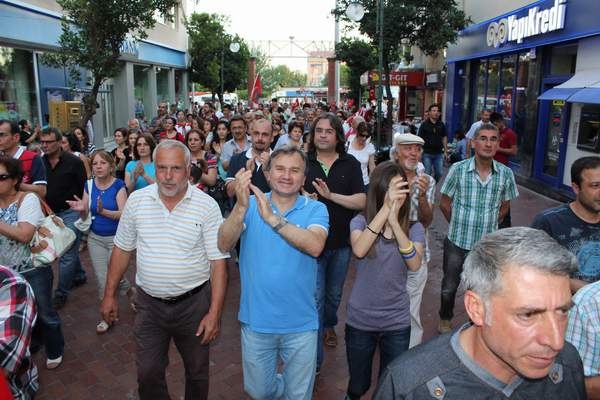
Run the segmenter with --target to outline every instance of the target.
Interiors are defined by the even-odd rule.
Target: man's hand
[[[318,200],[318,194],[313,192],[314,193],[310,193],[305,190],[304,187],[301,187],[300,191],[301,195],[308,197],[314,200]]]
[[[105,296],[102,300],[100,307],[100,312],[103,320],[107,322],[110,326],[111,325],[118,320],[118,302],[115,296]]]
[[[325,181],[320,178],[316,178],[312,183],[315,188],[321,197],[322,197],[328,200],[331,200],[331,192],[327,185]]]
[[[253,157],[246,161],[245,169],[249,171],[253,171],[254,170],[256,165],[255,162],[256,157]]]
[[[278,217],[274,215],[267,197],[259,188],[252,184],[250,184],[250,188],[254,194],[256,199],[259,213],[262,218],[268,225],[273,226],[277,225],[278,221]]]
[[[208,312],[201,320],[196,333],[196,336],[202,336],[201,344],[208,344],[216,338],[220,332],[220,318],[214,313]]]
[[[414,180],[413,184],[416,184],[419,191],[419,197],[425,197],[427,193],[428,185],[428,180],[426,176],[424,175],[420,175]]]
[[[247,170],[243,168],[236,173],[234,182],[235,186],[235,191],[237,202],[241,207],[248,208],[249,204],[250,187],[252,175],[252,170]]]

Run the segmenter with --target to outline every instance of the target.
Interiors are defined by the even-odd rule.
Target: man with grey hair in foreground
[[[471,321],[455,331],[440,336],[403,354],[388,366],[381,379],[374,400],[407,399],[486,399],[499,398],[522,399],[586,399],[582,363],[574,347],[564,340],[568,311],[572,305],[568,277],[578,266],[574,256],[544,232],[526,227],[517,227],[495,231],[482,238],[474,247],[466,259],[462,279],[466,289],[464,300],[465,309]]]

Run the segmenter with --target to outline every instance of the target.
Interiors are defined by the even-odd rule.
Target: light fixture
[[[233,53],[237,53],[240,49],[240,44],[236,42],[232,42],[229,47],[229,50]]]
[[[345,14],[348,18],[353,21],[356,22],[360,21],[364,16],[365,12],[364,6],[360,3],[356,2],[352,2],[347,6]]]

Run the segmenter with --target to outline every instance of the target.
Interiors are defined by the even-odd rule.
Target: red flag
[[[251,104],[258,104],[259,102],[259,98],[262,97],[262,87],[260,74],[257,74],[253,86],[252,91],[249,97]]]

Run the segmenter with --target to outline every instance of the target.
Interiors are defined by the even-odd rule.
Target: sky
[[[306,55],[296,45],[290,46],[290,36],[294,36],[294,41],[300,43],[307,41],[334,41],[335,35],[335,22],[331,12],[335,5],[335,0],[262,0],[258,1],[238,0],[190,0],[190,9],[198,12],[215,13],[228,16],[230,23],[226,28],[227,32],[233,34],[237,33],[247,41],[270,40],[279,42],[280,47],[271,46],[272,53],[276,56],[302,56]],[[275,57],[271,60],[272,65],[286,64],[291,69],[306,72],[306,59]]]

